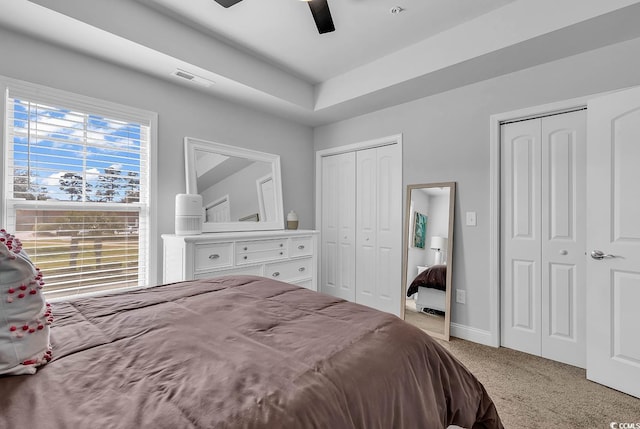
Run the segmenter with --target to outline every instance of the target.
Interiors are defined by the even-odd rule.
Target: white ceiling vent
[[[189,72],[179,69],[177,69],[171,73],[171,74],[180,78],[181,79],[187,80],[194,83],[202,86],[207,87],[211,86],[214,82],[204,78],[195,75]]]

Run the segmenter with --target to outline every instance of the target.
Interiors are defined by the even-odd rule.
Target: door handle
[[[599,250],[593,250],[590,255],[593,259],[600,260],[607,258],[614,258],[617,256],[615,255],[609,254],[605,254],[605,253]]]

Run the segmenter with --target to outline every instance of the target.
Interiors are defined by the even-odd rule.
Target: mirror
[[[203,209],[204,215],[203,232],[270,230],[284,229],[284,224],[280,164],[280,156],[198,139],[185,137],[185,148],[186,192],[190,194],[200,194],[203,198]]]
[[[451,286],[453,255],[452,251],[453,236],[455,189],[455,182],[407,185],[407,200],[405,226],[405,249],[403,263],[403,283],[405,293],[404,320],[426,331],[433,337],[449,340]]]

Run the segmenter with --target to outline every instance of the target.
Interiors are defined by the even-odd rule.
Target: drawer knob
[[[220,259],[220,255],[218,254],[211,254],[210,256],[209,254],[209,259],[214,260],[218,259],[219,257]]]
[[[303,245],[299,245],[298,248],[300,250],[302,250],[306,247]]]
[[[246,260],[247,258],[248,260],[248,255],[247,257],[246,255],[242,258]]]
[[[275,272],[271,275],[274,277],[278,277],[280,274],[279,272]]]
[[[280,243],[279,246],[282,247],[283,247],[283,243]]]
[[[249,248],[245,246],[243,249],[245,251],[249,250],[247,249]]]
[[[305,271],[305,267],[300,267],[299,270],[299,272],[304,272]]]
[[[281,252],[278,254],[282,255],[285,253]]]

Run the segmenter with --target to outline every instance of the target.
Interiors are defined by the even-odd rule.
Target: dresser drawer
[[[232,255],[233,243],[229,242],[224,243],[219,243],[199,244],[195,246],[195,260],[194,271],[196,272],[227,267],[231,267],[233,264]]]
[[[267,264],[265,266],[264,276],[270,278],[283,281],[289,281],[293,279],[299,279],[309,277],[312,275],[312,258],[305,258],[303,259],[299,259]]]
[[[283,239],[281,240],[265,240],[245,242],[238,242],[236,246],[236,265],[250,264],[263,261],[269,261],[282,259],[286,259],[288,256],[287,239]]]
[[[289,253],[290,257],[305,256],[312,255],[313,251],[313,238],[310,236],[305,236],[303,237],[292,237],[290,240],[290,248]]]
[[[269,250],[286,249],[287,239],[283,238],[284,239],[257,240],[245,241],[237,242],[236,246],[236,252],[256,252]]]

